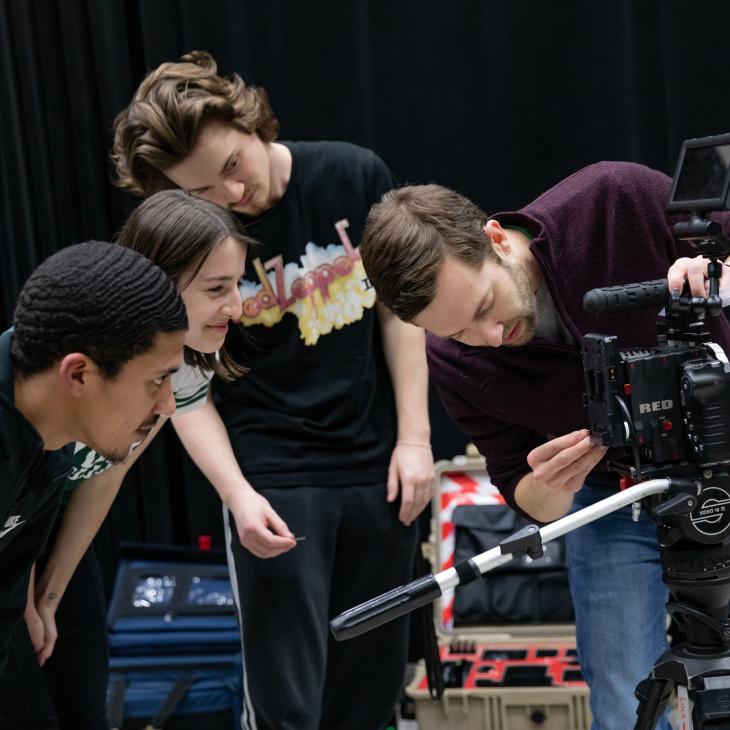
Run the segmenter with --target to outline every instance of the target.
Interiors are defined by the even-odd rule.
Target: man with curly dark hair
[[[146,197],[162,187],[178,187],[237,212],[261,247],[242,286],[245,361],[252,368],[246,378],[230,383],[213,380],[218,407],[247,480],[285,522],[286,530],[266,520],[262,511],[225,515],[231,571],[241,617],[246,684],[243,726],[279,730],[381,730],[390,719],[402,684],[407,651],[407,624],[400,620],[360,640],[336,644],[329,636],[328,619],[342,610],[410,578],[416,539],[414,520],[430,500],[434,478],[427,407],[427,380],[423,333],[401,322],[377,303],[356,248],[369,207],[396,184],[391,171],[372,151],[343,142],[278,142],[278,125],[262,89],[246,85],[239,76],[221,77],[210,54],[193,51],[178,62],[162,64],[144,79],[129,106],[116,117],[113,156],[120,186]],[[218,457],[213,446],[205,451],[213,468]],[[307,540],[293,542],[288,531]]]
[[[13,327],[0,336],[0,667],[5,664],[7,644],[25,609],[32,567],[43,546],[58,506],[64,481],[71,468],[70,455],[77,440],[87,443],[113,463],[124,460],[135,444],[144,441],[160,415],[171,415],[174,407],[169,377],[179,368],[187,319],[184,306],[172,282],[160,269],[138,253],[109,243],[91,242],[65,248],[41,264],[22,287],[14,314]]]

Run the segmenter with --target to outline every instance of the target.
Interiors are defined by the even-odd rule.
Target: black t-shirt
[[[293,157],[290,181],[280,201],[256,219],[243,218],[248,233],[261,243],[247,266],[246,280],[242,287],[244,331],[232,328],[227,339],[234,351],[240,352],[251,373],[231,384],[214,379],[216,401],[243,472],[256,488],[359,484],[384,481],[395,438],[396,417],[392,387],[383,355],[375,307],[375,293],[366,277],[357,249],[369,208],[396,184],[391,172],[373,152],[346,142],[285,142]]]

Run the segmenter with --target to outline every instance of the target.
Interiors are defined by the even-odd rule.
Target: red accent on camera
[[[634,479],[626,476],[621,478],[619,481],[620,490],[623,491],[628,488],[634,486],[636,483]]]

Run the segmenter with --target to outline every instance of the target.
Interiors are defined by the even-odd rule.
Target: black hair
[[[106,378],[114,378],[125,363],[150,349],[158,333],[186,330],[188,325],[185,308],[174,284],[160,268],[138,253],[112,243],[91,241],[67,247],[47,259],[31,275],[20,292],[13,318],[14,333],[11,348],[11,357],[15,371],[24,378],[46,370],[69,353],[80,352],[91,358]]]

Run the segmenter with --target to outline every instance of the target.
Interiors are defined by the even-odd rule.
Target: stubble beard
[[[506,260],[501,260],[501,264],[508,272],[516,289],[518,298],[523,311],[519,313],[515,319],[524,325],[523,331],[518,341],[511,343],[505,343],[505,346],[518,347],[526,344],[532,340],[535,335],[537,322],[537,302],[536,297],[532,289],[528,275],[523,266],[517,263]]]

